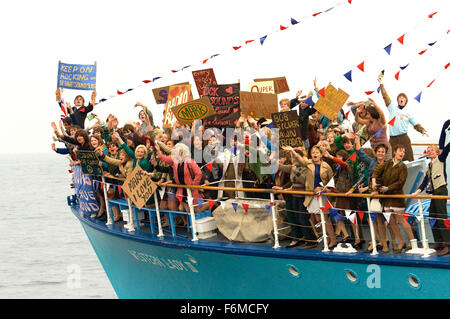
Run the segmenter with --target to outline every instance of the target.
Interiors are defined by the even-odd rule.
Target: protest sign
[[[59,62],[58,71],[57,88],[63,88],[81,90],[96,90],[96,63],[93,65],[67,64]]]
[[[81,166],[75,165],[73,168],[73,173],[74,185],[76,192],[76,194],[80,208],[85,214],[97,214],[99,211],[99,204],[97,201],[93,184],[92,178],[88,175],[83,174],[82,171]]]
[[[325,97],[321,96],[315,104],[314,108],[328,118],[328,119],[333,120],[340,110],[350,95],[340,89],[338,91],[333,85],[329,84],[325,90]]]
[[[215,127],[219,128],[230,127],[234,127],[240,116],[240,83],[234,84],[213,85],[209,84],[205,85],[203,95],[209,97],[211,103],[216,114],[207,117],[202,120],[205,127]]]
[[[157,185],[151,180],[151,177],[146,174],[139,165],[136,165],[132,172],[126,179],[122,186],[122,188],[128,197],[130,198],[134,205],[141,209],[151,197],[156,189],[157,189]]]
[[[259,82],[253,82],[249,84],[249,91],[252,93],[256,92],[257,93],[266,93],[275,94],[275,89],[274,82],[272,81],[263,81]]]
[[[200,99],[195,100],[178,106],[173,106],[172,111],[179,122],[183,124],[191,124],[195,120],[202,119],[213,114],[214,114],[214,110],[212,106],[208,97],[205,96]]]
[[[217,85],[217,83],[214,72],[212,68],[208,68],[210,69],[205,69],[201,70],[193,71],[192,72],[197,89],[200,97],[204,94],[203,93],[205,85],[210,84]]]
[[[273,81],[274,83],[275,94],[281,94],[279,93],[289,92],[289,87],[287,83],[287,81],[285,77],[279,77],[275,78],[270,78],[258,79],[254,79],[254,82],[258,82]]]
[[[153,89],[152,90],[156,103],[159,104],[165,104],[167,101],[169,93],[169,87],[171,86],[164,86],[166,87],[162,87]],[[174,84],[175,85],[186,85],[190,83],[188,82],[182,82],[184,83]],[[193,99],[192,95],[190,98]]]
[[[99,160],[95,152],[93,151],[83,151],[79,150],[76,154],[77,158],[80,162],[80,164],[82,168],[82,172],[85,174],[93,175],[98,176],[102,176],[103,172],[102,168],[99,164]]]
[[[175,85],[171,85],[169,88],[169,92],[168,99],[165,105],[163,121],[163,128],[168,128],[172,127],[176,120],[174,113],[172,111],[172,107],[180,105],[192,100],[191,84],[187,84]]]
[[[273,94],[259,93],[254,93],[242,91],[240,93],[240,104],[242,113],[256,118],[264,117],[266,118],[270,118],[271,114],[278,111],[277,99],[277,95]]]
[[[274,128],[279,128],[279,146],[291,146],[293,147],[302,146],[301,132],[297,112],[295,111],[290,111],[286,112],[280,112],[271,114],[272,120]]]

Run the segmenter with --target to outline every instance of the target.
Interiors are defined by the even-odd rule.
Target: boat
[[[107,187],[119,187],[120,183],[97,180],[83,174],[80,167],[74,166],[75,194],[68,195],[67,200],[72,212],[82,226],[96,254],[118,297],[125,299],[344,299],[441,299],[450,297],[450,258],[435,256],[430,246],[433,242],[429,224],[425,224],[422,201],[432,196],[408,197],[408,207],[418,207],[414,213],[410,208],[411,215],[423,217],[416,220],[418,240],[409,253],[395,254],[352,250],[351,244],[348,250],[329,250],[324,235],[317,249],[308,250],[283,247],[282,242],[288,240],[279,224],[277,211],[281,206],[274,198],[275,191],[252,189],[253,192],[270,192],[271,200],[260,200],[259,213],[273,221],[270,239],[258,242],[233,241],[221,234],[210,210],[197,214],[185,212],[189,226],[182,230],[173,223],[174,217],[181,212],[159,211],[157,192],[154,193],[156,207],[139,209],[129,200],[108,200],[108,221],[90,218],[83,206],[89,204],[82,192],[100,186],[106,192]],[[421,182],[426,165],[426,158],[407,163],[409,175],[403,191],[409,195]],[[113,223],[111,215],[111,205],[118,205],[123,213],[123,222]],[[161,226],[161,214],[168,214],[170,223],[166,229]],[[240,205],[237,210],[227,210],[230,214],[243,215],[247,213]],[[365,237],[374,240],[369,228],[365,226]],[[168,185],[186,187],[190,197],[190,189],[201,186]],[[368,224],[372,227],[371,218],[367,218]],[[222,211],[222,203],[215,209]],[[247,191],[245,189],[229,188],[235,190]],[[317,229],[320,232],[320,222]]]

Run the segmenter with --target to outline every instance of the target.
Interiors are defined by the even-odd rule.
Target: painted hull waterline
[[[249,244],[206,240],[195,241],[168,236],[158,237],[149,233],[137,232],[129,232],[119,225],[106,225],[102,222],[85,217],[77,205],[72,205],[71,210],[80,221],[116,293],[119,298],[148,299],[307,299],[334,298],[344,299],[443,298],[450,298],[450,259],[431,256],[427,258],[415,255],[405,254],[398,255],[382,254],[373,256],[368,253],[339,253],[308,250],[279,248],[275,249],[268,245]]]

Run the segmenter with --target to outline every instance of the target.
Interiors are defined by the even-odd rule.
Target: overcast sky
[[[392,100],[402,91],[409,96],[408,109],[430,134],[430,138],[424,138],[410,127],[410,137],[417,142],[437,142],[442,125],[449,117],[449,69],[445,72],[444,67],[449,61],[449,0],[419,1],[353,0],[351,5],[344,1],[323,0],[293,1],[139,1],[10,1],[2,5],[0,13],[1,41],[2,45],[0,86],[2,94],[0,128],[3,144],[1,152],[50,152],[52,132],[50,122],[59,120],[60,112],[55,97],[58,61],[76,64],[91,64],[97,60],[97,97],[110,99],[95,108],[94,112],[105,118],[108,113],[117,114],[121,125],[128,120],[137,120],[138,109],[132,107],[138,100],[148,105],[154,114],[157,124],[161,121],[163,105],[156,105],[151,88],[187,81],[192,84],[194,98],[198,98],[191,71],[213,67],[219,84],[241,83],[241,90],[248,90],[248,84],[253,78],[286,76],[291,91],[278,96],[293,98],[298,89],[310,90],[315,75],[320,88],[330,83],[350,94],[350,101],[366,100],[365,91],[377,90],[377,74],[385,68],[385,85]],[[88,101],[91,92],[64,90],[63,97],[73,103],[74,96],[81,93]],[[118,97],[109,98],[118,90],[125,91],[131,88],[135,90]],[[353,74],[353,82],[349,82],[342,75],[351,69]],[[142,81],[159,76],[163,78],[144,86]],[[375,92],[371,97],[384,106],[381,96]],[[409,63],[397,81],[394,77],[395,73]],[[393,47],[390,56],[382,49],[390,43]],[[365,73],[358,70],[356,66],[365,60]],[[395,40],[405,32],[404,46]],[[220,54],[203,65],[202,61],[214,54]],[[422,90],[421,104],[413,99]],[[268,35],[264,45],[260,45],[259,38]],[[323,12],[338,3],[344,3],[328,12]],[[290,22],[292,17],[301,22],[293,26]],[[430,20],[427,16],[435,11],[439,12]],[[189,65],[183,72],[171,73]],[[241,45],[241,49],[234,51],[232,47]],[[245,40],[256,40],[246,46]],[[279,32],[280,25],[289,27]],[[429,89],[428,84],[439,75]],[[423,55],[417,54],[427,48]],[[323,11],[315,17],[311,15]]]

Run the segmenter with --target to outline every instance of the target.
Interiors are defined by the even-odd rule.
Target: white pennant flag
[[[382,214],[384,215],[384,216],[388,223],[389,223],[390,218],[391,214],[392,213],[388,213],[386,212]]]
[[[369,140],[360,148],[370,148],[371,147],[370,140]]]
[[[226,205],[225,201],[220,201],[220,204],[223,210],[224,212],[225,210],[225,203]]]
[[[190,207],[193,206],[193,198],[192,197],[188,197],[187,200],[188,204]]]
[[[329,181],[325,187],[334,188],[335,188],[335,184],[334,177],[332,177],[330,181]]]
[[[345,215],[347,219],[351,220],[350,216],[352,213],[352,211],[350,210],[345,210]]]
[[[415,216],[420,223],[421,220],[422,219],[420,215],[417,215]]]
[[[163,199],[165,192],[166,186],[162,186],[162,189],[160,190],[159,191],[161,199]]]

